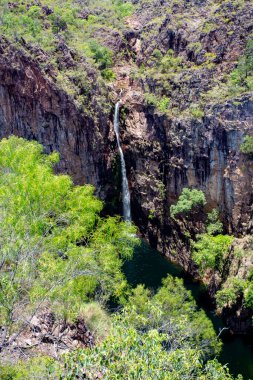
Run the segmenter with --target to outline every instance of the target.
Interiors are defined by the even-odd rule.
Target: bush
[[[132,3],[130,2],[124,2],[120,0],[118,0],[116,3],[116,11],[120,19],[123,19],[131,15],[132,15],[133,11],[134,11],[134,7]]]
[[[234,238],[233,236],[225,235],[220,235],[214,236],[207,234],[202,234],[198,236],[198,240],[194,244],[193,259],[199,267],[202,273],[205,269],[209,269],[217,270],[221,272],[223,267],[224,261],[233,242]]]
[[[116,77],[115,73],[110,69],[103,69],[101,73],[103,78],[107,81],[113,81]]]
[[[99,69],[104,70],[108,68],[108,67],[112,65],[112,53],[107,47],[100,45],[97,41],[93,40],[94,41],[90,41],[89,46],[92,53],[92,56],[95,61],[98,65]]]
[[[247,307],[252,309],[253,311],[253,285],[252,283],[245,293],[245,304]]]
[[[191,190],[187,188],[184,188],[181,195],[179,197],[177,204],[171,206],[170,209],[171,216],[174,218],[180,215],[181,214],[186,215],[192,211],[198,211],[199,208],[203,207],[206,203],[206,199],[204,194],[202,191],[195,189]]]
[[[245,154],[252,155],[253,155],[253,136],[247,135],[246,137],[245,135],[243,142],[240,147],[240,151]]]
[[[94,195],[93,186],[74,186],[68,175],[54,175],[53,166],[59,159],[58,154],[44,155],[42,146],[35,142],[28,142],[15,136],[8,139],[3,139],[0,144],[0,244],[1,248],[0,289],[0,325],[10,331],[22,329],[30,315],[44,307],[45,303],[49,303],[56,314],[67,319],[75,319],[83,303],[93,299],[99,289],[100,299],[105,301],[112,297],[119,302],[123,302],[128,291],[128,284],[121,269],[124,261],[131,257],[136,242],[135,229],[131,224],[122,222],[118,217],[100,218],[99,214],[102,209],[102,203]],[[20,323],[15,323],[17,315]]]
[[[101,307],[98,303],[92,302],[93,303],[89,303],[81,305],[78,315],[79,318],[84,320],[85,324],[98,340],[100,340],[104,338],[108,335],[110,331],[111,323],[110,317]]]
[[[190,107],[190,111],[193,117],[197,119],[202,119],[200,118],[204,117],[204,112],[197,106],[199,105],[193,105]]]
[[[230,83],[231,89],[233,92],[233,88],[241,89],[240,90],[240,92],[247,90],[253,90],[253,40],[249,39],[247,43],[245,51],[245,54],[241,57],[235,70],[233,70],[230,76]]]
[[[146,100],[147,104],[153,105],[155,107],[162,113],[166,113],[166,110],[167,112],[169,106],[170,100],[168,97],[164,96],[161,97],[156,95],[152,93],[146,93],[145,95],[144,93],[145,102]]]
[[[113,327],[107,338],[96,347],[67,355],[65,364],[62,370],[62,378],[71,378],[75,375],[81,378],[93,379],[100,374],[105,379],[151,379],[164,380],[168,379],[173,380],[183,379],[192,380],[199,378],[209,379],[201,376],[205,373],[203,361],[220,352],[221,345],[217,338],[211,322],[206,316],[204,312],[199,310],[190,293],[184,287],[182,279],[174,279],[169,275],[163,282],[162,286],[156,295],[152,296],[150,292],[141,285],[134,289],[128,303],[122,312],[113,317]],[[210,374],[214,375],[216,373],[213,369]],[[221,365],[219,369],[223,371]]]
[[[238,298],[238,297],[242,295],[245,288],[247,284],[245,280],[237,278],[232,277],[231,279],[230,277],[222,287],[222,289],[217,292],[216,297],[217,307],[222,308],[226,306],[230,306],[234,304]]]
[[[223,230],[223,225],[221,221],[219,219],[219,214],[217,210],[215,209],[210,213],[208,214],[207,221],[207,230],[208,234],[212,235],[221,234]]]

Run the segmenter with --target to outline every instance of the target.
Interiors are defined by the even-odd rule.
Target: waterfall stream
[[[119,132],[119,118],[120,102],[117,102],[115,106],[114,121],[114,130],[116,135],[117,143],[119,151],[121,163],[122,186],[122,190],[123,210],[123,216],[125,221],[131,221],[131,214],[130,199],[130,195],[128,182],[127,178],[125,161],[123,152],[120,141]]]

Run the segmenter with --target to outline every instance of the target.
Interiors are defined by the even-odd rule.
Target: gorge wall
[[[96,187],[98,195],[107,202],[108,210],[119,212],[121,208],[119,166],[117,156],[116,141],[112,125],[115,102],[121,98],[124,105],[121,110],[121,138],[126,162],[131,195],[133,219],[142,234],[152,245],[193,275],[197,270],[190,257],[190,237],[203,230],[203,223],[198,220],[188,221],[187,226],[181,221],[172,221],[169,211],[171,204],[175,203],[184,187],[191,187],[203,190],[207,198],[206,211],[219,208],[226,231],[240,237],[252,233],[253,198],[252,194],[253,160],[239,151],[244,135],[253,135],[253,100],[251,91],[242,91],[238,94],[211,99],[211,90],[218,93],[230,85],[226,80],[245,50],[246,42],[253,29],[252,16],[253,12],[252,5],[247,1],[242,9],[234,5],[215,5],[205,1],[194,2],[192,18],[187,16],[189,2],[175,3],[169,11],[164,11],[169,4],[161,0],[150,2],[132,2],[138,6],[136,12],[127,19],[122,34],[113,32],[104,43],[115,52],[114,73],[117,80],[107,85],[103,95],[110,106],[106,109],[92,98],[99,98],[101,86],[95,72],[82,60],[81,69],[88,72],[92,85],[91,105],[92,113],[78,106],[72,97],[58,87],[52,75],[45,74],[41,67],[44,52],[39,51],[31,57],[29,47],[24,41],[24,49],[19,49],[4,38],[0,39],[0,138],[13,134],[38,141],[44,145],[46,152],[59,151],[61,159],[57,168],[59,172],[71,174],[76,183],[91,183]],[[60,42],[59,47],[66,66],[73,65],[73,52]],[[168,101],[169,111],[164,112],[159,108],[158,99]],[[201,109],[199,113],[189,112],[193,103],[196,107],[192,111]]]
[[[0,42],[0,137],[6,137],[12,134],[29,139],[34,139],[43,144],[47,153],[57,150],[60,154],[61,160],[57,167],[58,172],[70,173],[76,183],[93,183],[102,197],[107,187],[107,157],[109,148],[108,143],[109,125],[108,116],[98,111],[99,119],[95,120],[78,108],[70,97],[63,91],[56,87],[55,83],[43,74],[38,63],[25,53],[10,44],[4,38]]]
[[[130,172],[130,178],[134,216],[137,223],[154,244],[155,240],[160,248],[172,258],[175,251],[169,241],[168,246],[164,247],[165,242],[178,227],[174,225],[169,216],[169,208],[177,199],[184,187],[195,187],[203,190],[207,198],[207,212],[214,208],[219,208],[223,220],[228,231],[237,235],[251,233],[252,229],[252,180],[253,170],[252,161],[239,151],[244,135],[253,132],[253,103],[250,97],[242,97],[238,106],[231,102],[211,108],[203,120],[185,119],[169,120],[154,114],[153,109],[138,106],[138,110],[133,106],[130,110],[126,122],[124,140],[127,147],[126,155]],[[181,261],[180,255],[176,260]]]

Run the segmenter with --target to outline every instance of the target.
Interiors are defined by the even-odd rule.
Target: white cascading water
[[[123,209],[123,216],[125,221],[131,221],[131,210],[130,199],[130,195],[127,177],[125,161],[123,151],[120,143],[119,130],[119,118],[120,102],[117,102],[115,106],[114,121],[114,130],[116,135],[117,143],[120,155],[121,165],[122,183],[122,187]]]

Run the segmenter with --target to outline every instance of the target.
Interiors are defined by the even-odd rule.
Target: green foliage
[[[217,29],[218,26],[215,23],[211,21],[210,22],[208,21],[204,23],[202,31],[204,32],[202,33],[207,33],[207,34],[216,29]]]
[[[44,155],[42,146],[35,142],[28,142],[15,136],[1,141],[0,146],[0,241],[1,245],[0,256],[1,261],[0,280],[0,324],[12,330],[21,328],[31,313],[49,301],[55,312],[67,318],[75,318],[82,304],[93,298],[97,291],[104,300],[113,297],[123,303],[128,290],[126,279],[121,270],[124,260],[130,258],[137,240],[134,227],[116,217],[101,219],[99,215],[103,204],[93,196],[94,190],[91,186],[75,186],[67,175],[53,175],[53,166],[58,160],[58,154]],[[14,323],[18,314],[20,323]]]
[[[222,271],[224,261],[227,256],[234,239],[233,236],[225,235],[221,235],[213,236],[209,234],[200,234],[198,238],[197,242],[194,243],[193,260],[197,263],[199,267],[202,272],[208,268],[216,270],[220,272]]]
[[[95,337],[98,340],[104,339],[108,334],[111,328],[111,321],[110,317],[107,312],[103,309],[99,303],[95,302],[85,304],[81,305],[79,312],[79,318],[84,320],[85,324]]]
[[[130,304],[129,309],[135,308],[137,315],[142,315],[142,319],[131,320],[133,325],[141,331],[145,331],[155,329],[165,334],[164,343],[167,347],[176,349],[181,348],[187,349],[194,346],[201,350],[203,357],[209,357],[219,352],[221,347],[220,343],[217,340],[212,324],[203,311],[199,311],[196,304],[191,295],[184,287],[183,280],[169,276],[163,280],[162,286],[159,291],[152,298],[150,292],[141,285],[134,289],[132,295],[129,299]]]
[[[103,70],[102,69],[101,75],[102,73],[102,76],[105,80],[109,82],[113,81],[116,77],[115,73],[110,69],[108,68]]]
[[[230,90],[236,92],[242,92],[246,90],[250,90],[250,92],[253,88],[253,40],[249,39],[247,43],[245,51],[245,53],[240,59],[238,63],[237,68],[233,70],[230,76],[229,87],[230,85]]]
[[[16,364],[2,365],[0,363],[0,376],[1,380],[44,380],[49,379],[49,374],[54,364],[54,359],[44,356],[39,356],[26,361],[20,361]]]
[[[181,215],[186,215],[193,211],[198,211],[199,209],[205,205],[206,201],[204,193],[202,191],[195,189],[191,190],[187,188],[184,188],[176,204],[171,206],[170,209],[171,216],[174,218]]]
[[[240,147],[240,151],[245,154],[250,155],[250,156],[253,155],[253,136],[247,135],[244,138],[243,142]]]
[[[202,47],[202,45],[200,41],[196,41],[198,42],[193,42],[188,45],[188,47],[189,49],[194,51],[195,54],[197,54],[201,51]]]
[[[94,349],[80,351],[66,358],[65,367],[62,371],[64,379],[71,379],[77,375],[82,378],[93,379],[97,376],[102,376],[104,380],[119,379],[125,380],[144,379],[168,379],[168,373],[170,380],[183,379],[194,379],[197,374],[201,372],[201,360],[198,350],[191,349],[184,351],[179,350],[169,354],[162,348],[163,335],[159,334],[155,329],[142,334],[128,324],[127,315],[115,322],[112,334],[100,345]]]
[[[205,314],[199,311],[190,294],[185,289],[181,280],[169,276],[164,280],[162,288],[152,297],[150,292],[141,285],[134,289],[127,306],[122,312],[114,317],[111,332],[105,340],[94,348],[87,350],[82,350],[66,356],[64,366],[55,366],[55,373],[60,373],[65,379],[72,379],[74,375],[91,379],[99,375],[106,379],[159,379],[181,380],[182,378],[192,380],[197,378],[210,379],[212,375],[219,375],[218,379],[229,379],[230,377],[226,369],[219,365],[217,361],[208,362],[207,366],[203,365],[203,360],[210,355],[219,352],[220,344],[217,340],[211,322],[206,318]]]
[[[92,56],[100,69],[103,70],[107,69],[112,63],[112,53],[109,49],[104,46],[100,45],[97,41],[93,40],[94,41],[90,41],[89,45],[92,55]]]
[[[245,303],[246,307],[253,309],[253,284],[251,284],[249,288],[249,290],[248,288],[246,293],[245,291]]]
[[[149,212],[148,218],[149,220],[153,220],[155,217],[155,210],[154,209],[150,209]]]
[[[165,96],[159,97],[152,93],[145,93],[144,96],[146,103],[154,106],[162,113],[166,113],[166,112],[168,109],[170,101],[170,99]]]
[[[247,283],[245,280],[233,277],[229,277],[227,281],[223,284],[222,289],[217,292],[216,297],[217,307],[221,308],[235,304],[239,296],[242,296],[245,289],[247,285]]]
[[[248,283],[246,288],[245,286],[244,293],[245,305],[253,310],[253,272],[252,269],[248,278]]]
[[[163,57],[161,60],[160,65],[160,69],[162,73],[167,73],[172,71],[175,72],[181,71],[180,70],[182,62],[182,58],[178,56],[175,56],[175,55],[174,51],[170,49],[167,52]]]
[[[204,112],[200,109],[198,105],[194,105],[194,103],[190,108],[191,115],[195,118],[198,119],[200,119],[204,117]]]
[[[208,214],[207,219],[207,233],[211,235],[221,234],[223,230],[223,225],[219,218],[219,214],[217,210],[215,209],[213,209],[211,213]]]
[[[132,15],[133,11],[134,11],[134,7],[132,3],[130,2],[124,2],[121,0],[117,0],[119,1],[115,1],[116,9],[116,11],[120,19],[124,19],[124,18],[129,16]]]

